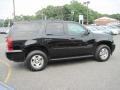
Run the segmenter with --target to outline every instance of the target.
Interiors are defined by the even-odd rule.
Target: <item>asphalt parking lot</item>
[[[0,78],[1,81],[6,83],[10,86],[14,88],[16,89],[14,90],[120,90],[120,57],[119,59],[120,53],[120,35],[114,36],[116,47],[115,51],[109,61],[105,62],[96,62],[93,58],[89,58],[65,61],[58,61],[50,62],[45,70],[37,72],[32,72],[25,68],[23,63],[17,63],[9,61],[5,56],[6,47],[5,38],[7,36],[3,35],[0,35]]]

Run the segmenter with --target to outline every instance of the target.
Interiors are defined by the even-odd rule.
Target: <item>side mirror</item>
[[[85,35],[91,34],[90,33],[90,31],[88,30],[86,30],[84,34]]]

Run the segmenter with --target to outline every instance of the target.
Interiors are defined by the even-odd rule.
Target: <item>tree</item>
[[[71,20],[72,16],[71,15],[71,8],[70,10],[69,5],[64,5],[63,8],[62,12],[63,10],[63,20]]]
[[[0,27],[3,27],[4,23],[4,20],[0,19]]]
[[[74,19],[74,21],[78,21],[79,17],[80,14],[84,15],[85,22],[86,22],[87,14],[87,7],[83,5],[77,1],[73,0],[70,4],[67,4],[63,6],[48,6],[47,8],[43,8],[43,9],[38,11],[37,13],[36,11],[36,18],[39,19],[44,19],[45,16],[47,16],[47,19],[54,19],[57,20],[55,19],[65,20],[69,20],[69,21]],[[89,20],[89,23],[93,23],[93,20],[100,17],[102,15],[100,14],[99,13],[94,11],[90,9],[89,10],[89,18],[88,16]],[[72,13],[73,12],[75,13]]]
[[[43,8],[43,9],[38,11],[37,13],[36,11],[36,18],[40,19],[44,19],[46,15],[48,19],[63,19],[63,11],[62,6],[55,6],[57,7],[51,6],[46,7],[48,8]]]
[[[15,17],[16,21],[20,21],[27,20],[35,20],[37,18],[34,16],[30,16],[26,15],[28,16],[22,15],[18,16]]]
[[[110,18],[116,18],[114,19],[120,20],[120,14],[113,14],[108,16],[112,17]]]
[[[12,26],[13,24],[13,20],[11,19],[6,19],[4,22],[4,27]]]

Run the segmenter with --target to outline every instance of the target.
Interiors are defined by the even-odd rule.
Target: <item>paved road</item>
[[[5,45],[4,47],[5,43],[5,37],[7,36],[3,35],[0,35],[0,81],[4,82],[7,75],[8,70],[6,64],[5,65],[4,60],[1,60],[2,56],[4,59],[3,50],[5,53]],[[6,61],[5,60],[5,62],[6,62]]]
[[[81,59],[66,61],[58,61],[49,63],[46,69],[42,71],[38,72],[32,72],[28,70],[25,68],[23,63],[17,63],[8,61],[5,57],[5,53],[4,55],[5,49],[5,44],[2,40],[1,46],[0,44],[0,59],[3,60],[11,65],[12,70],[12,74],[7,84],[13,87],[17,90],[120,90],[120,57],[119,59],[120,53],[120,36],[115,36],[114,39],[117,46],[116,45],[116,49],[109,61],[105,62],[97,62],[92,59],[93,58]],[[1,39],[2,37],[0,37],[0,41]],[[1,50],[2,47],[2,52]],[[4,70],[6,69],[1,69]]]

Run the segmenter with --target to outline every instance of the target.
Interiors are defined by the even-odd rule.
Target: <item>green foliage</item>
[[[11,19],[6,19],[4,22],[4,27],[12,26],[13,24],[13,20]]]
[[[63,19],[63,9],[62,8],[64,7],[60,6],[55,6],[57,7],[52,6],[48,6],[48,7],[38,11],[37,13],[36,11],[36,18],[39,19],[44,19],[45,17],[46,15],[48,19]]]
[[[35,20],[37,18],[34,16],[29,16],[19,15],[21,16],[16,16],[15,19],[16,21],[29,20]]]
[[[0,27],[3,27],[4,20],[0,20]]]
[[[110,18],[116,18],[114,19],[120,20],[120,14],[113,14],[108,16],[112,17]]]
[[[75,0],[71,1],[71,4],[67,5],[67,4],[63,6],[55,6],[57,7],[53,6],[48,6],[48,7],[38,11],[37,13],[36,11],[36,18],[39,19],[44,19],[45,16],[47,16],[47,19],[53,19],[57,20],[55,19],[65,20],[69,20],[70,21],[71,20],[78,21],[78,18],[80,14],[84,15],[85,22],[86,22],[87,14],[87,7],[83,5],[77,1],[73,1]],[[89,23],[92,23],[94,19],[98,18],[102,15],[100,14],[99,13],[94,11],[90,9],[89,10],[89,18],[88,16],[89,20]]]

